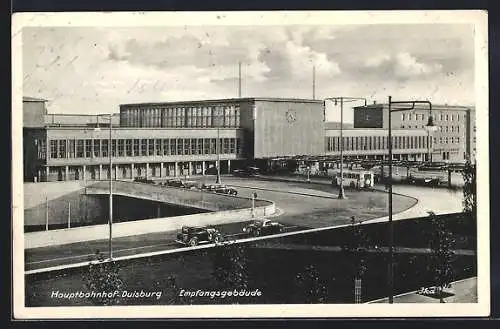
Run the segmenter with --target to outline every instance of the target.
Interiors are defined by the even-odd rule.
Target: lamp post
[[[388,189],[389,199],[389,241],[388,270],[389,297],[388,301],[392,304],[393,303],[394,289],[394,277],[393,258],[394,232],[392,214],[393,210],[392,198],[393,194],[392,189],[392,121],[391,114],[394,112],[398,112],[412,110],[415,108],[415,104],[427,104],[429,107],[429,115],[428,122],[425,129],[429,132],[435,131],[436,127],[434,124],[432,116],[432,104],[428,101],[392,101],[392,97],[388,96],[388,143],[389,165]],[[411,104],[411,107],[396,108],[392,108],[392,104]]]
[[[326,113],[326,101],[334,101],[335,107],[340,100],[341,113],[340,136],[340,179],[338,199],[346,199],[347,197],[345,196],[343,182],[343,106],[344,102],[350,102],[364,100],[364,106],[366,106],[367,102],[366,98],[350,97],[332,97],[325,99],[323,104]]]
[[[112,113],[101,116],[108,116],[109,124],[108,152],[109,160],[109,218],[108,222],[109,226],[109,236],[108,243],[109,259],[111,260],[113,259],[112,244],[112,236],[113,214],[113,197],[112,186],[113,188],[112,179],[113,176],[112,171]],[[94,130],[100,130],[99,127]]]

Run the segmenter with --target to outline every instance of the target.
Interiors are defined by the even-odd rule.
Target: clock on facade
[[[296,121],[296,115],[295,111],[291,110],[288,110],[286,113],[286,118],[289,123],[292,123]]]

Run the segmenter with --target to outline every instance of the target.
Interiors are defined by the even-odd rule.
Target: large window
[[[175,154],[179,155],[183,155],[184,154],[183,149],[183,139],[178,138],[177,141],[177,153]]]
[[[224,138],[223,141],[223,152],[224,154],[228,154],[229,152],[229,138]]]
[[[58,143],[58,157],[61,158],[66,158],[66,140],[59,140]]]
[[[92,148],[92,156],[95,157],[100,157],[100,139],[93,139],[92,142],[93,143]]]
[[[191,154],[191,142],[190,144],[191,139],[184,139],[184,143],[183,152],[182,154],[187,155]]]
[[[204,139],[204,147],[203,151],[204,150],[203,154],[210,154],[210,139]]]
[[[148,156],[153,156],[155,154],[154,149],[154,144],[155,140],[153,139],[149,139],[148,142]]]
[[[197,151],[197,139],[191,139],[190,142],[190,147],[191,151],[190,154],[194,155],[198,154]]]
[[[57,152],[57,140],[50,140],[50,157],[53,158],[57,158],[58,153]]]
[[[238,154],[242,154],[243,152],[243,140],[238,138],[236,140],[236,153]]]
[[[203,139],[199,138],[198,140],[197,138],[197,154],[203,154]]]
[[[163,154],[162,149],[162,140],[160,139],[155,139],[155,153],[157,156],[161,156]]]
[[[75,140],[68,140],[68,157],[70,158],[74,158],[75,156]]]
[[[210,140],[210,154],[217,154],[218,150],[216,140],[217,139],[213,138],[211,139]]]
[[[140,152],[141,156],[147,156],[147,139],[141,139],[141,148]]]
[[[81,158],[85,157],[84,156],[84,140],[77,140],[77,146],[76,153],[76,157]]]
[[[179,154],[177,152],[177,139],[170,139],[170,155],[175,155]]]
[[[126,156],[131,156],[133,155],[132,150],[132,140],[130,139],[126,139],[125,142],[125,152]]]
[[[165,155],[171,155],[172,153],[170,151],[169,139],[164,139],[162,140],[163,146],[163,150],[162,154]]]
[[[92,140],[90,139],[86,139],[85,142],[85,157],[89,158],[91,157],[92,145]]]
[[[134,139],[133,142],[133,156],[139,156],[140,154],[140,140],[138,139]]]
[[[112,157],[116,157],[117,153],[116,154],[117,146],[117,140],[113,139],[111,144],[112,146]]]
[[[123,139],[119,139],[118,142],[118,155],[119,157],[123,157],[125,154],[125,140]]]

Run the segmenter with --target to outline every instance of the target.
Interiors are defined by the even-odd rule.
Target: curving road
[[[275,200],[278,212],[274,217],[287,227],[286,232],[291,232],[301,230],[340,226],[349,223],[350,209],[335,209],[336,204],[349,202],[350,206],[355,207],[359,200],[376,196],[384,202],[383,207],[386,207],[386,194],[367,192],[346,191],[350,199],[341,201],[336,199],[337,193],[327,182],[315,184],[309,184],[302,182],[291,182],[255,180],[241,178],[223,177],[224,184],[235,186],[241,196],[249,196],[256,191],[259,198]],[[409,209],[395,207],[393,219],[398,220],[409,218],[426,216],[427,212],[431,210],[438,214],[460,212],[462,196],[461,191],[451,191],[446,189],[409,186],[394,186],[393,192],[403,194],[418,199],[417,203]],[[88,261],[99,250],[106,255],[108,248],[108,240],[99,240],[68,245],[25,250],[25,271],[33,270]],[[167,250],[176,249],[181,247],[174,242],[176,232],[163,232],[115,239],[113,243],[114,256],[118,257]],[[246,222],[220,225],[219,229],[230,239],[240,239],[244,237],[241,230]],[[387,220],[387,216],[375,215],[385,213],[386,208],[381,211],[364,212],[363,205],[358,210],[358,219],[367,223]],[[394,199],[405,199],[400,196],[394,195]],[[383,190],[383,186],[376,187]]]

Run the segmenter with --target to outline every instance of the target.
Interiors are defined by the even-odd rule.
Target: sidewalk
[[[465,279],[451,283],[451,288],[444,290],[449,293],[444,299],[445,303],[478,303],[477,292],[477,277]],[[414,291],[394,296],[393,303],[440,303],[439,298],[419,294],[418,291]],[[378,300],[367,302],[367,304],[382,303],[388,303],[388,298],[384,298]]]

